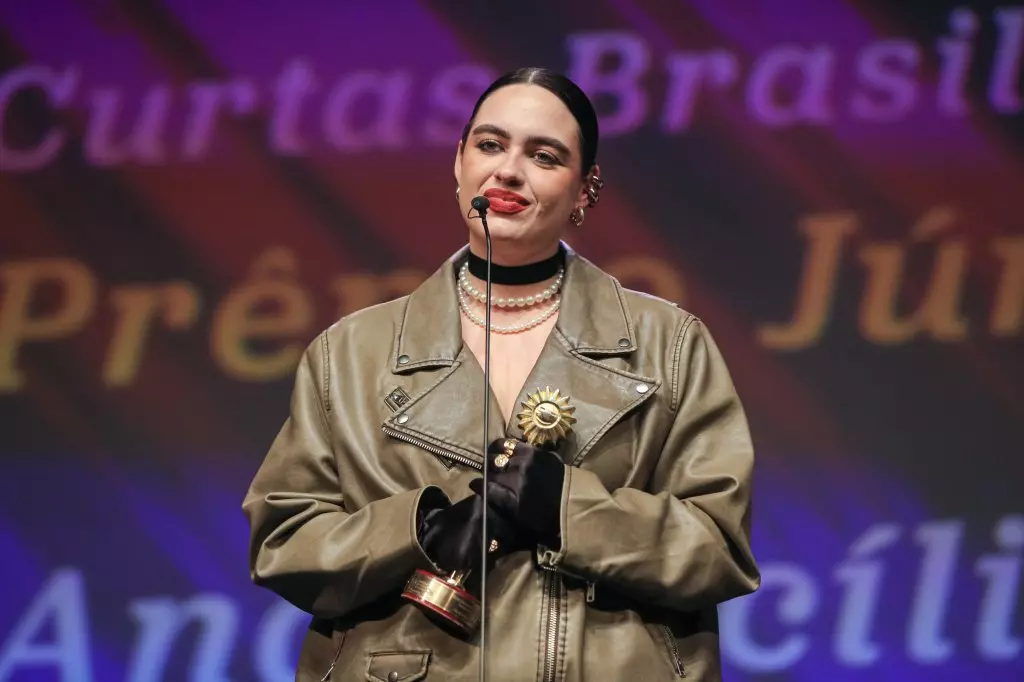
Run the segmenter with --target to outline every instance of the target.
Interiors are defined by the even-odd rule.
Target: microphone
[[[476,196],[471,201],[471,205],[478,213],[484,230],[486,247],[485,309],[484,396],[483,442],[481,451],[483,459],[482,500],[484,511],[482,516],[481,543],[480,604],[481,608],[480,633],[480,681],[487,682],[486,654],[486,625],[487,621],[486,584],[489,542],[487,528],[488,504],[488,461],[487,454],[489,431],[490,399],[491,394],[490,379],[491,302],[491,284],[492,244],[486,216],[490,203],[485,196]]]
[[[485,227],[485,233],[489,236],[489,231],[486,226],[486,221],[485,216],[490,204],[489,199],[483,196],[476,196],[471,201],[471,207],[479,213]]]

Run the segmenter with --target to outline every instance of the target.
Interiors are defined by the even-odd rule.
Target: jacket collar
[[[636,350],[636,341],[631,318],[619,282],[563,243],[566,253],[565,276],[562,291],[562,301],[555,327],[570,345],[571,350],[583,355],[598,356],[624,355]],[[459,308],[456,290],[456,271],[468,254],[468,246],[464,246],[445,261],[443,265],[408,296],[402,320],[393,348],[392,372],[402,373],[426,367],[451,366],[463,347]]]

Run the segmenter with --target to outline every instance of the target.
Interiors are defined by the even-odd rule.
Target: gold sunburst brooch
[[[525,401],[521,403],[523,410],[518,413],[518,424],[527,442],[537,447],[556,444],[571,431],[571,427],[577,420],[572,416],[576,408],[570,405],[570,397],[561,395],[560,390],[546,387],[529,395]]]

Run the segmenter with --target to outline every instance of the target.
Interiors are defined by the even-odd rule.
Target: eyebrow
[[[529,144],[548,146],[555,149],[564,155],[568,157],[572,156],[571,150],[563,143],[555,138],[544,136],[530,136],[526,142]],[[510,140],[512,136],[504,129],[491,124],[481,124],[473,129],[472,135],[488,133]]]

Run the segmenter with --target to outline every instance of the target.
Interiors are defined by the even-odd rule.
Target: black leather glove
[[[431,560],[445,571],[475,569],[480,566],[483,505],[481,498],[474,494],[456,503],[448,505],[435,499],[422,500],[418,513],[417,536],[424,551]],[[488,516],[488,535],[499,542],[499,549],[492,557],[500,556],[504,544],[509,544],[513,534],[511,527],[492,510]]]
[[[551,548],[561,547],[560,522],[565,466],[558,455],[550,451],[534,447],[522,441],[517,441],[511,458],[503,470],[495,467],[495,458],[504,452],[504,438],[493,442],[488,448],[488,504],[505,520],[516,527],[515,547],[531,549],[539,543]],[[470,488],[478,495],[482,495],[482,478],[471,481]]]

